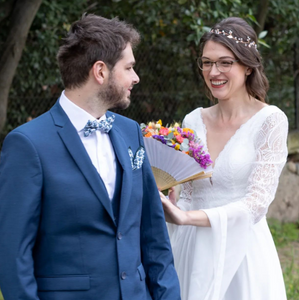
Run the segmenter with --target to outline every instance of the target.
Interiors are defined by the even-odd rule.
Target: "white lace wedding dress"
[[[179,226],[168,224],[169,231],[176,268],[180,280],[182,300],[285,300],[286,296],[281,267],[272,237],[267,224],[265,216],[269,205],[274,198],[280,174],[286,161],[287,153],[286,143],[288,128],[288,122],[284,113],[275,106],[266,106],[240,127],[228,142],[215,161],[212,181],[208,179],[203,179],[183,184],[178,206],[184,210],[203,210],[207,213],[212,227],[206,228],[191,226]],[[206,143],[206,128],[201,117],[201,108],[198,108],[185,117],[183,125],[196,131],[198,136]]]

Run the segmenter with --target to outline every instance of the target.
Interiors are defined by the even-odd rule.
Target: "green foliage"
[[[68,30],[71,23],[78,19],[83,14],[87,7],[86,1],[80,0],[64,1],[52,0],[54,1],[44,0],[36,16],[29,32],[25,48],[23,52],[22,57],[17,69],[10,92],[9,101],[8,120],[10,120],[5,127],[5,132],[8,132],[16,126],[25,122],[28,118],[38,116],[50,107],[49,105],[41,105],[40,100],[43,99],[56,98],[57,92],[62,89],[62,85],[56,60],[56,56],[60,41],[64,37]],[[9,25],[6,21],[5,25],[6,31],[1,30],[0,37],[0,41],[6,40],[4,35],[7,31]],[[38,103],[33,109],[31,103],[35,101]],[[0,51],[1,49],[1,42],[0,43]]]
[[[285,265],[283,269],[284,274],[284,280],[286,288],[287,295],[287,299],[290,300],[298,300],[299,296],[299,270],[298,265],[295,265],[293,259],[292,261]]]
[[[139,97],[124,114],[137,120],[147,121],[143,116],[150,114],[153,119],[163,118],[165,122],[182,119],[185,114],[199,105],[206,106],[210,104],[204,94],[203,85],[195,62],[200,36],[216,23],[227,16],[238,16],[243,18],[253,26],[257,24],[260,1],[256,0],[219,0],[215,1],[203,0],[180,0],[176,1],[160,0],[71,0],[62,1],[54,0],[44,0],[39,10],[29,33],[28,40],[11,89],[9,114],[8,119],[12,121],[5,126],[7,132],[17,125],[25,122],[29,116],[35,117],[48,108],[62,88],[56,58],[59,42],[64,36],[73,21],[77,20],[85,11],[93,12],[108,18],[117,16],[121,19],[134,24],[142,36],[142,43],[135,53],[137,63],[136,69],[142,80],[133,91]],[[268,94],[269,102],[278,106],[286,112],[289,118],[291,128],[294,127],[294,116],[293,45],[299,29],[297,18],[299,14],[299,0],[274,0],[269,2],[269,6],[265,26],[259,36],[259,50],[264,58],[265,69],[270,82],[270,89]],[[3,22],[0,34],[0,52],[9,23]],[[50,104],[42,106],[39,99],[51,99]],[[36,101],[37,105],[32,109],[32,101]]]
[[[269,225],[274,241],[279,253],[282,266],[287,295],[287,300],[295,300],[299,299],[299,263],[298,259],[299,245],[299,223],[282,223],[273,219],[268,220]]]
[[[299,242],[299,223],[282,223],[276,220],[272,219],[268,220],[268,221],[270,228],[271,233],[273,237],[275,244],[277,247],[281,247],[287,245],[287,244],[292,242],[297,241]]]

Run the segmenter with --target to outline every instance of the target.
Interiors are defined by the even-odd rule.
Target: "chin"
[[[128,108],[131,102],[129,98],[125,99],[122,99],[124,100],[117,102],[119,103],[115,103],[115,105],[111,108],[115,109],[119,109],[124,110]]]

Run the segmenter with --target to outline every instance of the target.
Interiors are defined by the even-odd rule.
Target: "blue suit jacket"
[[[145,158],[142,168],[133,171],[128,152],[129,147],[135,152],[143,143],[141,132],[136,122],[116,114],[116,118],[109,135],[122,170],[122,184],[120,200],[119,217],[117,224],[114,219],[112,207],[105,186],[93,165],[77,133],[58,101],[50,111],[11,132],[4,141],[0,162],[0,284],[5,300],[117,300],[180,299],[178,279],[173,265],[173,258],[164,219],[162,206],[148,160]]]

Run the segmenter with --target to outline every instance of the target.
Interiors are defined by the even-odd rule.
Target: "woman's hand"
[[[176,206],[176,202],[174,188],[170,188],[168,194],[169,200],[160,190],[160,196],[164,211],[165,219],[168,223],[172,223],[178,225],[190,225],[202,227],[211,227],[209,219],[207,215],[203,210],[189,211],[185,211],[181,210]]]
[[[177,206],[176,203],[176,198],[175,187],[172,187],[168,189],[168,193],[169,201],[176,206]]]
[[[187,217],[186,212],[181,210],[176,206],[176,202],[174,188],[170,188],[170,190],[168,194],[169,195],[169,199],[166,198],[164,194],[160,191],[160,196],[162,203],[164,211],[166,221],[177,225],[184,225],[186,222]]]

